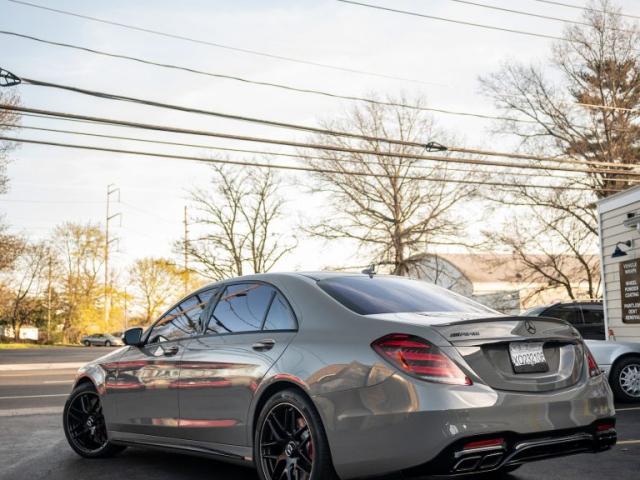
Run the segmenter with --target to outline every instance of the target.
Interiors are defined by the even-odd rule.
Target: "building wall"
[[[637,228],[624,227],[623,223],[627,218],[627,213],[637,211],[637,215],[640,215],[640,189],[635,188],[599,202],[598,208],[600,227],[600,251],[603,274],[605,310],[608,327],[614,331],[614,340],[640,342],[640,324],[626,324],[622,322],[622,306],[620,286],[620,274],[619,263],[640,257],[640,235]],[[630,248],[623,245],[620,248],[629,255],[617,258],[611,258],[617,242],[623,242],[631,239],[633,243]]]

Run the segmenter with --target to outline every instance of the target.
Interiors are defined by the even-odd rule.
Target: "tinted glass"
[[[338,277],[319,281],[318,285],[327,293],[346,307],[357,313],[364,315],[373,314],[409,312],[455,312],[496,314],[497,312],[462,296],[423,281],[392,277]]]
[[[572,324],[581,324],[582,322],[573,306],[566,307],[559,307],[553,308],[544,312],[541,316],[555,318],[559,319],[564,320]]]
[[[226,288],[216,306],[207,328],[207,333],[224,333],[247,332],[261,330],[263,321],[272,296],[276,293],[272,288],[259,284],[244,283],[244,284],[231,285]]]
[[[548,307],[543,306],[541,307],[536,307],[528,310],[520,314],[520,316],[538,316]]]
[[[279,295],[277,295],[274,299],[267,316],[264,325],[264,330],[288,330],[293,328],[293,324],[290,312]]]
[[[198,333],[198,328],[201,314],[210,301],[216,289],[212,289],[189,297],[173,309],[154,325],[149,340],[150,343],[163,342],[193,336]]]
[[[581,306],[585,324],[604,324],[604,315],[602,306],[596,305],[591,306]]]

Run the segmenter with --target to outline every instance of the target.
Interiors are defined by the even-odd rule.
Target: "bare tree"
[[[588,162],[583,168],[594,167],[591,173],[573,173],[561,181],[549,173],[538,161],[541,173],[548,173],[547,183],[561,187],[583,187],[587,192],[564,190],[551,191],[527,187],[493,189],[487,197],[511,208],[515,215],[505,223],[511,226],[508,232],[493,232],[489,235],[495,246],[506,247],[515,252],[530,271],[530,280],[546,278],[549,285],[563,286],[570,297],[575,298],[576,294],[570,286],[571,281],[584,284],[592,298],[599,295],[599,265],[594,256],[597,244],[597,222],[592,202],[633,185],[628,176],[614,171],[639,174],[640,144],[639,107],[640,101],[640,26],[623,21],[613,0],[592,0],[584,14],[583,25],[566,26],[564,40],[553,44],[549,65],[556,75],[555,82],[542,64],[533,63],[526,65],[517,61],[508,61],[496,72],[480,79],[486,92],[511,120],[496,125],[496,132],[513,136],[520,141],[520,148],[526,152],[549,157],[565,156]],[[616,167],[598,165],[598,161],[616,163]],[[577,261],[560,261],[570,254]]]
[[[268,272],[281,258],[296,246],[295,235],[283,233],[279,224],[284,218],[285,199],[282,193],[283,181],[272,169],[242,168],[213,165],[214,177],[208,187],[195,187],[190,190],[190,199],[196,211],[191,220],[197,232],[195,238],[189,240],[186,246],[188,257],[202,268],[200,274],[215,279],[228,278],[246,273],[247,269],[254,273]],[[184,240],[176,243],[176,251],[185,251]]]
[[[6,170],[9,159],[9,153],[16,148],[17,143],[11,142],[0,141],[0,194],[7,193],[8,189],[9,179],[6,174]],[[0,132],[4,134],[12,131],[19,127],[20,115],[15,112],[7,110],[0,110]],[[12,91],[8,92],[4,90],[0,92],[0,104],[11,106],[15,106],[20,104],[20,98],[18,94]]]
[[[144,309],[143,320],[145,324],[149,324],[161,311],[174,301],[181,290],[182,281],[181,272],[177,266],[168,259],[147,257],[135,261],[130,270],[129,275],[131,283],[135,291],[135,297]]]
[[[58,258],[56,264],[59,269],[56,273],[64,305],[63,310],[63,330],[73,336],[77,336],[83,328],[90,324],[99,323],[105,316],[101,315],[102,287],[100,276],[104,262],[104,232],[99,225],[89,223],[83,224],[79,223],[65,222],[55,228],[53,235],[53,247]]]
[[[637,172],[640,155],[640,128],[638,124],[640,97],[640,26],[626,22],[617,14],[621,11],[612,0],[591,0],[583,18],[584,25],[572,25],[565,28],[564,40],[553,44],[549,65],[561,77],[557,82],[552,81],[542,65],[534,63],[526,65],[516,61],[508,61],[496,72],[479,79],[487,93],[512,120],[503,122],[498,127],[498,132],[516,135],[523,147],[548,156],[567,155],[577,159],[593,162],[592,166],[600,171],[578,176],[567,183],[589,186],[599,198],[608,196],[616,189],[623,189],[629,186],[628,177],[610,170]],[[620,165],[616,167],[598,166],[595,162],[611,162]]]
[[[15,261],[14,271],[9,274],[7,284],[11,294],[8,304],[5,308],[5,313],[10,316],[14,339],[19,339],[22,326],[34,320],[34,313],[40,311],[42,305],[38,298],[48,255],[46,246],[41,243],[33,243],[23,240],[19,253]]]
[[[561,210],[538,207],[528,208],[523,216],[510,218],[504,228],[498,228],[485,232],[493,248],[498,247],[507,248],[514,256],[496,256],[495,264],[515,259],[517,265],[513,268],[514,278],[508,279],[515,283],[535,285],[522,300],[526,303],[537,298],[539,294],[561,288],[570,299],[577,299],[586,297],[591,299],[599,297],[601,283],[599,263],[597,252],[597,237],[590,229],[588,223],[582,221],[575,216]]]
[[[24,239],[19,235],[8,233],[6,225],[2,223],[2,219],[0,217],[0,272],[7,271],[11,269],[17,260],[24,245]]]
[[[364,250],[359,257],[368,256],[366,262],[387,265],[394,274],[407,276],[413,265],[423,260],[424,255],[439,245],[461,244],[465,222],[457,209],[476,194],[478,186],[450,183],[461,176],[439,164],[426,165],[423,161],[401,156],[423,154],[424,148],[389,143],[382,141],[353,139],[337,136],[317,136],[313,142],[333,147],[381,152],[374,154],[349,153],[332,150],[322,150],[319,158],[309,156],[305,161],[317,170],[311,190],[315,193],[325,194],[331,209],[323,220],[307,229],[310,233],[328,240],[353,240]],[[375,104],[355,107],[342,118],[324,121],[323,126],[328,130],[353,132],[370,137],[398,139],[423,145],[434,140],[445,144],[452,139],[436,126],[432,118],[415,109]],[[390,99],[391,103],[421,105],[425,102],[420,97],[409,102],[402,98],[398,100]]]
[[[17,258],[17,255],[23,242],[19,236],[7,233],[7,227],[4,220],[4,215],[0,215],[0,272],[8,269]],[[6,173],[9,160],[9,153],[16,148],[17,143],[0,141],[0,194],[4,194],[8,192],[9,186],[9,178]],[[14,112],[6,110],[0,110],[0,133],[4,134],[13,131],[19,126],[20,116]],[[5,91],[0,91],[0,104],[11,105],[18,105],[20,101],[18,93],[8,93]]]

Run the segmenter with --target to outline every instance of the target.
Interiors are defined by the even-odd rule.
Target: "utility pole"
[[[187,207],[185,204],[184,209],[184,295],[188,295],[189,285],[189,281],[188,258],[188,224]]]
[[[105,258],[104,285],[105,327],[107,326],[109,319],[110,303],[109,270],[109,249],[111,243],[118,240],[117,238],[111,239],[110,236],[110,222],[114,219],[119,216],[121,222],[122,218],[121,212],[111,215],[110,212],[110,203],[112,195],[117,194],[118,202],[120,202],[120,189],[116,188],[114,184],[109,184],[107,187],[106,223],[105,242]]]
[[[51,249],[49,246],[48,251],[48,276],[47,299],[47,342],[50,343],[51,337],[51,312],[52,290],[52,284],[51,286],[52,278],[52,260]]]
[[[125,332],[128,328],[128,291],[127,293],[128,286],[125,286],[124,295],[124,311],[125,321],[124,330]]]

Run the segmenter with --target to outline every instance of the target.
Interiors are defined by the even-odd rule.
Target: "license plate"
[[[512,364],[516,373],[548,372],[549,368],[543,350],[543,342],[519,342],[509,344],[509,351]]]

